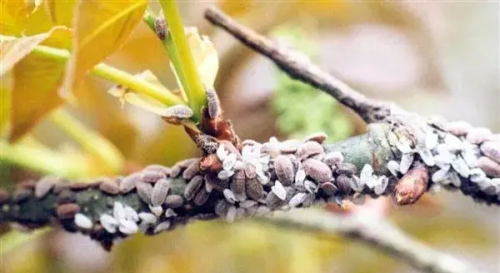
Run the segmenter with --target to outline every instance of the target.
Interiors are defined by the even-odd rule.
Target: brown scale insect
[[[318,142],[312,141],[308,141],[301,145],[297,150],[296,154],[298,158],[303,159],[316,155],[320,154],[320,153],[324,152],[324,148]]]
[[[277,157],[276,157],[274,161],[274,166],[276,175],[279,181],[285,186],[290,186],[294,182],[295,174],[294,167],[292,162],[288,156],[281,155]]]
[[[176,105],[166,108],[161,117],[165,119],[165,120],[174,124],[180,124],[181,119],[188,119],[192,117],[194,113],[192,109],[185,105],[178,104],[180,105]]]
[[[15,190],[13,194],[13,200],[15,203],[19,203],[26,200],[32,195],[33,191],[25,188],[20,188],[16,190]]]
[[[106,180],[101,181],[100,185],[99,186],[99,190],[110,195],[116,195],[120,192],[120,188],[116,182],[109,180],[106,179]]]
[[[149,170],[147,171],[141,171],[140,174],[140,181],[147,183],[155,183],[160,179],[167,177],[161,172]]]
[[[478,167],[483,170],[485,174],[491,177],[500,177],[500,164],[496,162],[488,157],[483,156],[478,159]]]
[[[181,207],[184,203],[184,199],[179,195],[175,195],[175,194],[173,195],[168,195],[166,198],[164,204],[168,207],[166,208],[171,208],[173,209]]]
[[[68,186],[71,190],[77,191],[84,190],[90,188],[91,185],[89,183],[81,182],[76,182],[72,183],[69,183]]]
[[[211,186],[218,191],[222,191],[221,192],[225,189],[229,187],[229,181],[227,180],[222,180],[218,179],[215,175],[209,174],[205,174],[204,178],[207,184],[208,182],[210,185]]]
[[[168,34],[168,32],[166,22],[163,16],[159,16],[161,17],[156,18],[154,24],[154,29],[156,34],[161,41],[165,40]]]
[[[152,164],[154,165],[150,165],[143,169],[143,171],[151,171],[160,172],[164,174],[165,176],[169,176],[170,174],[170,168],[157,164]]]
[[[206,187],[202,187],[195,196],[193,200],[193,201],[196,206],[201,206],[205,204],[209,198],[210,196],[210,192],[209,192],[204,188]]]
[[[153,189],[152,184],[139,182],[140,183],[136,183],[137,194],[138,194],[142,201],[146,203],[146,204],[150,204],[151,202],[151,194]]]
[[[171,167],[170,176],[174,178],[179,176],[181,174],[182,170],[183,169],[179,166],[174,166],[172,168]]]
[[[315,133],[308,136],[303,140],[306,141],[313,141],[318,143],[321,144],[329,137],[324,133],[320,132],[319,133]]]
[[[200,165],[199,167],[200,161],[201,160],[197,159],[193,161],[192,161],[187,168],[183,171],[182,176],[183,179],[185,180],[189,180],[193,177],[200,172]]]
[[[482,144],[480,148],[482,153],[494,161],[498,163],[500,163],[500,144],[499,142],[487,141]]]
[[[331,196],[335,194],[338,190],[336,186],[333,183],[329,182],[325,182],[320,185],[320,189],[328,196]]]
[[[315,159],[308,159],[303,162],[303,164],[304,170],[307,175],[313,179],[318,182],[326,182],[330,181],[332,177],[332,173],[328,165],[327,165],[319,160]]]
[[[196,144],[206,155],[215,154],[219,146],[219,143],[217,139],[213,137],[208,135],[201,134],[197,136],[196,135],[195,142]]]
[[[188,201],[192,200],[203,185],[203,176],[199,175],[196,175],[196,176],[192,178],[186,186],[184,190],[184,196]]]
[[[76,194],[72,191],[68,189],[65,189],[58,194],[57,199],[57,203],[59,204],[74,203],[76,200]]]
[[[210,118],[213,119],[217,118],[220,115],[221,111],[220,101],[218,96],[214,89],[210,88],[205,88],[207,101],[207,108]]]
[[[245,174],[248,179],[253,179],[255,178],[257,174],[256,172],[256,168],[253,164],[247,163],[245,166],[244,170]]]
[[[10,198],[9,194],[6,190],[2,189],[0,189],[0,205],[2,205],[9,202]]]
[[[66,204],[62,204],[57,206],[56,213],[59,219],[70,219],[74,217],[76,213],[80,212],[80,208],[78,204],[72,203],[68,203]]]
[[[239,194],[243,194],[245,191],[245,182],[246,178],[244,170],[240,170],[236,171],[232,178],[232,181],[230,185],[230,188],[233,193],[237,195]]]
[[[429,172],[426,166],[422,165],[417,165],[408,171],[399,181],[395,187],[395,191],[394,195],[398,205],[406,205],[415,203],[425,192],[427,190],[429,179]]]
[[[349,163],[340,163],[335,170],[336,174],[341,175],[345,175],[349,177],[351,177],[355,174],[357,170],[355,166],[353,164]]]
[[[263,197],[264,192],[262,184],[255,178],[251,179],[247,179],[245,185],[246,192],[247,196],[254,200],[258,201],[259,200]]]
[[[166,179],[162,178],[156,182],[151,193],[151,204],[154,206],[160,206],[165,200],[169,191],[170,187],[170,181]]]
[[[52,189],[55,186],[56,180],[50,177],[45,177],[47,178],[43,178],[35,187],[35,197],[40,199],[46,196]]]
[[[122,179],[119,185],[120,191],[122,193],[127,193],[134,189],[135,188],[135,184],[139,179],[140,174],[138,173],[134,173]]]
[[[344,195],[349,195],[352,191],[352,189],[350,184],[351,182],[350,181],[352,178],[344,174],[340,174],[335,180],[335,185],[339,192],[343,194]]]

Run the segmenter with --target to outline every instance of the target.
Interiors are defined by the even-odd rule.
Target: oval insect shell
[[[59,204],[72,203],[76,202],[76,194],[70,190],[69,189],[65,189],[58,194],[57,199],[57,203]]]
[[[150,171],[159,172],[163,174],[165,176],[169,176],[170,174],[170,168],[157,164],[152,164],[154,165],[149,165],[144,168],[143,171]]]
[[[235,206],[230,206],[226,214],[226,221],[230,223],[234,222],[234,221],[236,218],[237,210]]]
[[[500,177],[500,164],[487,157],[483,156],[479,158],[478,163],[478,167],[484,171],[489,177]]]
[[[300,192],[296,194],[289,200],[289,206],[293,208],[298,206],[302,204],[302,203],[305,199],[306,198],[306,194]]]
[[[249,163],[248,162],[245,166],[244,170],[245,174],[248,179],[254,179],[257,175],[256,168],[253,164]]]
[[[201,206],[205,204],[209,198],[210,196],[210,192],[209,192],[204,188],[206,187],[202,187],[197,193],[194,198],[193,201],[196,206]]]
[[[139,218],[141,219],[141,223],[150,224],[156,224],[158,220],[158,217],[154,214],[152,213],[142,212],[138,214]]]
[[[187,106],[179,104],[180,105],[176,105],[166,108],[162,116],[166,117],[167,118],[186,119],[191,118],[193,115],[193,110]]]
[[[279,198],[282,200],[286,200],[287,194],[287,192],[283,186],[280,182],[281,181],[276,181],[274,186],[271,187],[271,191]]]
[[[493,138],[493,135],[490,129],[486,128],[474,128],[466,135],[466,140],[474,144],[480,144]]]
[[[208,113],[210,118],[213,119],[217,118],[220,114],[221,110],[220,101],[218,96],[216,92],[211,88],[206,88],[205,91],[206,91],[207,107]]]
[[[140,181],[146,183],[155,183],[159,180],[166,177],[163,172],[156,171],[150,170],[146,170],[148,171],[141,171],[140,174]]]
[[[245,185],[246,192],[247,196],[256,201],[257,201],[263,197],[264,192],[262,184],[260,183],[258,179],[254,178],[255,179],[247,179]]]
[[[276,157],[274,161],[274,166],[276,175],[278,179],[283,185],[288,186],[293,184],[295,178],[295,174],[294,167],[292,162],[288,156],[281,155],[277,157]]]
[[[304,140],[305,142],[310,141],[314,141],[320,144],[322,144],[328,137],[326,133],[322,132],[317,132],[319,133],[316,133],[306,136]]]
[[[153,232],[156,234],[169,229],[171,225],[170,221],[164,221],[162,222],[156,226]]]
[[[327,165],[331,166],[335,166],[343,162],[344,158],[342,153],[340,152],[330,152],[326,154],[323,160]]]
[[[214,209],[215,213],[220,217],[224,217],[226,216],[228,211],[231,206],[226,200],[219,200],[216,205]]]
[[[296,154],[300,159],[304,159],[321,153],[324,152],[324,148],[318,142],[312,141],[308,141],[301,145],[297,150]]]
[[[189,180],[200,172],[200,168],[199,165],[200,161],[198,160],[194,160],[194,161],[190,163],[190,164],[184,171],[182,175],[183,179],[188,180]]]
[[[345,175],[339,175],[335,180],[335,184],[339,192],[343,194],[344,195],[348,195],[352,193],[351,182],[351,178]]]
[[[129,220],[122,220],[121,222],[120,220],[119,231],[122,233],[126,235],[131,235],[137,233],[139,229],[138,225],[134,222]]]
[[[137,194],[138,194],[140,198],[144,203],[149,204],[151,203],[151,195],[153,188],[151,184],[147,183],[139,182],[140,183],[136,183]]]
[[[105,180],[101,182],[99,186],[99,190],[110,195],[116,195],[120,192],[120,188],[118,184],[116,182],[109,180]]]
[[[454,121],[456,122],[451,122],[444,124],[443,128],[446,132],[459,136],[467,135],[473,128],[470,124],[464,121]]]
[[[107,232],[112,234],[116,232],[118,227],[118,222],[115,218],[108,214],[102,214],[100,218],[100,222],[103,227]]]
[[[126,220],[130,220],[135,222],[139,221],[139,217],[137,212],[131,207],[129,206],[125,206],[124,209],[125,214],[125,218]]]
[[[231,181],[230,187],[231,191],[236,194],[241,194],[245,192],[245,182],[246,178],[244,170],[239,170],[237,171],[236,171],[232,178],[232,183]]]
[[[151,204],[154,206],[158,206],[162,204],[165,200],[169,191],[170,187],[170,181],[166,179],[159,179],[155,184],[151,193]]]
[[[127,193],[134,189],[136,181],[139,181],[140,177],[140,175],[139,173],[135,173],[126,177],[121,180],[119,186],[121,194],[122,193]]]
[[[57,180],[52,177],[47,177],[45,178],[44,178],[39,182],[35,185],[35,197],[36,197],[40,199],[44,197],[50,192],[55,185],[55,184]]]
[[[189,201],[193,199],[200,188],[202,187],[203,183],[203,177],[200,175],[196,175],[198,176],[193,177],[190,181],[186,186],[184,190],[184,197]]]
[[[320,185],[320,189],[328,196],[331,196],[335,194],[338,190],[336,186],[333,183],[329,182],[325,182]]]
[[[394,194],[397,204],[402,205],[413,204],[424,194],[427,189],[429,178],[429,174],[428,169],[424,166],[418,165],[413,168],[406,173],[399,181],[396,185]]]
[[[176,212],[171,208],[167,208],[165,212],[165,217],[168,218],[172,218],[178,216]]]
[[[488,157],[494,161],[498,163],[500,163],[500,144],[499,142],[487,141],[488,142],[484,142],[481,146],[480,149],[483,154]]]
[[[227,180],[222,180],[212,175],[206,174],[204,177],[205,181],[210,184],[213,188],[221,192],[225,189],[229,187],[229,181]]]
[[[307,175],[318,182],[327,182],[331,180],[332,178],[332,173],[328,165],[316,159],[308,159],[303,162],[303,166],[305,171]]]
[[[69,183],[68,186],[71,190],[78,191],[84,190],[90,188],[91,186],[91,184],[84,182],[72,182],[74,183]]]
[[[61,204],[57,206],[56,213],[58,218],[61,219],[70,219],[74,217],[76,213],[77,213],[80,211],[80,207],[78,204],[74,203],[68,203],[64,204]]]
[[[266,197],[265,202],[266,200],[266,205],[271,209],[275,209],[282,206],[286,204],[286,201],[280,198],[273,192],[269,192]]]
[[[76,213],[74,216],[74,221],[77,226],[83,229],[91,229],[93,225],[92,220],[88,217],[85,215],[81,213]]]
[[[182,168],[180,166],[176,165],[175,166],[174,165],[170,171],[170,176],[174,178],[179,176],[181,174],[182,170]]]
[[[341,175],[345,175],[349,177],[356,173],[357,169],[356,166],[350,163],[344,162],[346,163],[343,163],[339,164],[335,170],[336,174]]]
[[[173,209],[181,207],[184,203],[184,200],[182,196],[173,194],[167,196],[164,203],[168,208],[172,208]]]

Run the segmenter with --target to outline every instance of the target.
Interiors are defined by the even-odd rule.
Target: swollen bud
[[[414,204],[423,194],[427,190],[429,178],[429,173],[427,168],[423,165],[418,165],[413,168],[406,173],[399,181],[395,188],[395,199],[398,205],[405,205]]]

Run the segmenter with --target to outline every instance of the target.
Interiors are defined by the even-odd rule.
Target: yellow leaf
[[[152,98],[142,94],[135,93],[128,89],[121,86],[115,86],[108,90],[109,93],[114,96],[119,98],[123,105],[126,102],[148,111],[159,115],[163,115],[168,107],[156,100]],[[150,70],[147,70],[135,75],[137,77],[145,80],[151,83],[159,86],[166,89],[159,81],[156,77]]]
[[[98,1],[98,0],[81,0],[77,6],[77,10],[74,25],[75,31],[74,46],[74,51],[69,61],[61,94],[65,97],[71,97],[73,89],[76,83],[80,81],[87,71],[91,69],[109,55],[119,49],[125,44],[133,30],[141,20],[148,3],[147,0]]]
[[[28,16],[24,33],[24,35],[34,35],[40,33],[47,32],[56,25],[52,23],[47,8],[43,5],[41,1],[39,2],[34,2],[34,8]]]
[[[12,71],[13,83],[11,94],[11,130],[9,138],[12,141],[17,140],[27,132],[46,114],[56,107],[62,104],[63,100],[57,95],[57,91],[62,79],[65,64],[59,60],[44,57],[33,54],[28,54],[18,62],[14,66]],[[59,43],[63,40],[70,40],[71,32],[67,29],[63,27],[53,28],[48,37],[41,44],[45,45]]]
[[[54,25],[63,25],[68,27],[72,26],[73,15],[76,4],[76,0],[46,0],[45,5],[48,11],[51,20]]]
[[[15,0],[2,0],[0,3],[0,9],[2,17],[0,21],[0,34],[7,35],[16,35],[18,36],[22,34],[24,29],[27,17],[27,9],[25,1]]]
[[[44,33],[38,35],[16,39],[13,37],[1,36],[0,43],[0,75],[2,75],[11,69],[14,65],[28,54],[38,45],[43,41],[49,37],[50,33]]]
[[[7,73],[0,76],[0,136],[2,139],[9,133],[10,127],[10,122],[11,100],[12,78],[11,73]]]

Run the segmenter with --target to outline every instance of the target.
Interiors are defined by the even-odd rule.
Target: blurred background
[[[369,96],[393,101],[405,108],[423,115],[440,114],[451,120],[465,120],[477,126],[484,126],[500,132],[500,4],[495,2],[407,1],[348,1],[344,0],[290,1],[222,1],[179,1],[181,12],[186,25],[199,27],[201,33],[209,36],[217,49],[220,65],[216,85],[226,116],[232,120],[240,137],[263,141],[274,135],[281,139],[322,131],[329,133],[331,142],[364,132],[364,125],[358,118],[325,95],[288,78],[266,59],[243,46],[227,34],[209,25],[202,16],[206,7],[216,5],[242,23],[286,46],[296,48],[310,56],[321,67]],[[276,227],[258,222],[244,221],[229,225],[217,221],[193,223],[184,228],[153,237],[138,235],[119,243],[110,254],[84,236],[52,230],[19,244],[24,237],[18,236],[8,242],[3,238],[0,262],[0,272],[12,273],[29,272],[105,272],[109,273],[170,272],[375,272],[415,272],[408,265],[361,244],[337,236],[331,237]],[[410,207],[395,207],[390,200],[369,201],[361,209],[371,211],[396,223],[407,233],[437,249],[445,251],[486,272],[500,272],[500,211],[474,202],[458,194],[439,192]],[[196,149],[181,128],[167,125],[155,115],[129,105],[122,107],[118,100],[106,93],[111,83],[95,77],[88,77],[77,92],[81,92],[77,104],[63,107],[88,127],[97,131],[116,145],[126,159],[128,172],[153,163],[170,165],[178,160],[198,155]],[[106,62],[134,74],[149,68],[166,86],[175,86],[175,81],[164,48],[145,24],[141,23],[125,47],[111,56]],[[71,153],[76,145],[48,119],[39,123],[32,134],[37,140],[52,148]],[[2,162],[2,183],[14,182],[37,175]],[[8,248],[11,241],[17,241],[15,248]]]

